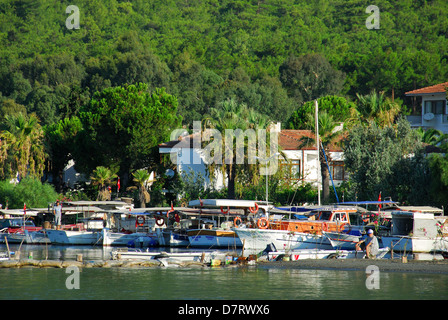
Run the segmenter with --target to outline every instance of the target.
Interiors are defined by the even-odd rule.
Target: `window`
[[[441,114],[445,114],[445,108],[446,100],[435,100],[433,101],[425,101],[424,109],[425,115],[426,113]]]
[[[344,162],[342,161],[332,161],[330,164],[331,175],[332,175],[333,180],[346,180],[346,175],[344,167]]]
[[[282,162],[281,165],[287,171],[285,171],[287,178],[288,176],[290,180],[299,180],[302,178],[301,171],[301,160],[299,159],[292,159],[294,160],[290,160],[287,162]]]

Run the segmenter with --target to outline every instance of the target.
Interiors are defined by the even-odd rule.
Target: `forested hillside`
[[[29,113],[35,112],[43,125],[77,114],[81,107],[90,100],[94,93],[107,87],[140,82],[147,83],[150,88],[165,87],[167,92],[177,97],[179,102],[178,111],[187,125],[201,117],[222,100],[233,97],[277,121],[287,121],[293,110],[304,102],[324,95],[335,94],[353,99],[357,94],[366,94],[375,88],[377,92],[384,91],[386,96],[404,99],[404,91],[448,80],[448,2],[444,0],[379,0],[374,3],[380,10],[380,30],[366,28],[366,20],[370,14],[365,11],[372,1],[350,0],[243,0],[239,1],[219,0],[147,0],[123,1],[78,0],[74,3],[80,10],[80,29],[67,29],[66,24],[68,3],[55,0],[5,0],[0,3],[0,72],[1,114],[24,109]],[[411,102],[405,101],[409,109]]]

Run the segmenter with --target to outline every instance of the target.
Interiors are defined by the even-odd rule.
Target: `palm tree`
[[[145,208],[147,203],[150,201],[150,195],[148,191],[147,190],[147,183],[152,181],[148,181],[150,177],[150,173],[146,170],[144,169],[140,169],[133,173],[133,181],[136,183],[139,190],[139,194],[140,206],[141,208]]]
[[[244,140],[244,148],[248,151],[244,153],[244,164],[237,164],[236,158],[237,154],[236,150],[237,146],[232,134],[232,141],[226,143],[225,131],[230,129],[235,130],[239,129],[244,132],[248,129],[257,129],[266,128],[269,123],[267,117],[261,115],[248,107],[244,104],[239,104],[233,99],[224,100],[217,108],[210,108],[210,115],[204,117],[205,123],[209,125],[220,132],[222,138],[220,142],[222,153],[222,160],[220,164],[214,163],[208,165],[208,170],[213,177],[217,166],[220,167],[223,173],[227,177],[228,199],[235,199],[235,186],[238,176],[252,179],[252,182],[256,183],[259,177],[258,173],[259,165],[254,161],[249,161],[248,156],[251,154],[256,155],[256,147]],[[226,161],[225,156],[233,153],[233,159]]]
[[[321,172],[322,186],[322,199],[323,203],[327,203],[329,200],[329,195],[330,185],[329,187],[330,178],[326,160],[325,161],[324,150],[329,166],[331,162],[330,150],[330,145],[336,143],[339,137],[342,135],[343,131],[336,128],[341,124],[334,121],[332,116],[325,111],[319,111],[318,116],[319,138],[319,143],[315,139],[306,137],[302,138],[302,145],[303,147],[310,144],[320,143],[320,152],[319,156]],[[315,120],[314,113],[308,113],[306,122],[309,128],[315,133]]]
[[[106,200],[110,200],[111,196],[108,190],[108,185],[117,183],[113,179],[117,178],[117,174],[110,169],[103,166],[98,166],[93,172],[91,177],[90,177],[93,185],[98,185],[98,189],[99,189],[98,193],[97,200],[103,201]]]
[[[373,120],[381,127],[392,125],[396,117],[401,111],[400,105],[388,98],[384,96],[383,92],[378,93],[374,90],[369,94],[365,95],[361,95],[357,94],[358,101],[357,102],[357,108],[360,114],[362,120],[367,122]]]
[[[44,135],[43,130],[38,121],[37,117],[33,114],[28,117],[20,113],[13,115],[6,115],[2,130],[0,133],[0,138],[2,142],[1,154],[2,154],[0,161],[4,173],[4,167],[7,167],[9,176],[15,175],[17,171],[21,178],[28,174],[38,178],[42,177],[43,173],[46,154],[45,155],[43,139]]]

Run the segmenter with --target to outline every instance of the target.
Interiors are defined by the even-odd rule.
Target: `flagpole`
[[[318,203],[319,207],[321,205],[320,186],[319,180],[320,174],[320,149],[319,145],[320,145],[319,141],[319,136],[318,117],[318,103],[316,99],[315,101],[315,134],[316,138],[317,156],[317,183],[318,199]]]

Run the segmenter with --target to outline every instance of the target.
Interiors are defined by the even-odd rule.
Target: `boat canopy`
[[[222,207],[225,208],[229,207],[236,208],[244,208],[255,207],[255,203],[259,204],[263,203],[265,205],[266,201],[243,200],[225,199],[204,199],[202,200],[193,200],[189,202],[189,207],[213,207],[218,208]]]
[[[397,204],[396,202],[389,200],[386,200],[382,201],[360,201],[346,202],[338,203],[338,205],[374,205],[393,204]]]

